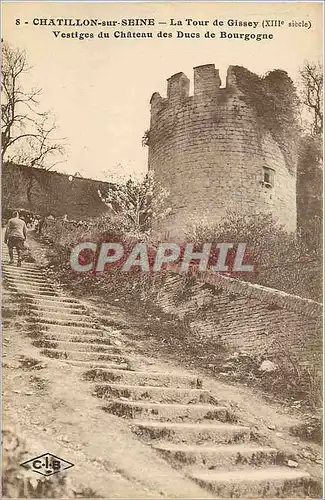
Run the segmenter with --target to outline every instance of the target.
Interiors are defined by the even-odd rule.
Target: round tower
[[[295,91],[286,73],[278,70],[261,79],[244,68],[229,66],[225,88],[221,88],[219,73],[212,64],[194,68],[194,96],[189,95],[190,80],[182,73],[177,73],[167,80],[167,97],[163,98],[156,92],[151,97],[151,116],[149,140],[149,169],[154,170],[156,179],[171,192],[167,203],[173,210],[159,228],[160,232],[179,235],[185,231],[186,227],[207,217],[211,221],[220,222],[230,212],[253,214],[261,212],[271,212],[276,220],[290,231],[296,230],[296,165],[295,126],[290,101],[286,99],[282,89]],[[264,94],[258,90],[262,81]]]

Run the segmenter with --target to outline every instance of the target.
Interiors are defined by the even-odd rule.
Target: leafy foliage
[[[320,240],[318,247],[308,248],[302,240],[299,234],[288,234],[284,227],[276,223],[271,214],[255,214],[251,216],[241,215],[229,212],[228,217],[218,226],[214,223],[202,220],[198,222],[194,221],[192,227],[186,236],[189,241],[199,244],[206,242],[216,243],[231,242],[235,244],[246,243],[249,263],[254,265],[254,272],[243,275],[241,279],[316,300],[321,300],[321,255]]]

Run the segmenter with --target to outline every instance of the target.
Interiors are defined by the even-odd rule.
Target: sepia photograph
[[[323,2],[221,2],[126,2],[2,1],[1,65],[2,363],[2,498],[203,499],[323,498],[323,12]]]

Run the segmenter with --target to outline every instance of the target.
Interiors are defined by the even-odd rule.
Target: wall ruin
[[[322,364],[322,305],[312,300],[303,298],[277,290],[223,276],[219,274],[204,274],[192,280],[185,276],[170,273],[158,293],[156,303],[165,312],[186,320],[191,329],[193,340],[201,345],[222,345],[234,351],[244,351],[253,356],[261,356],[263,352],[276,363],[283,355],[283,348],[286,356],[290,356],[302,366],[314,367],[321,370]]]
[[[102,202],[98,194],[99,189],[105,194],[112,184],[104,182],[82,178],[36,168],[11,164],[7,163],[2,166],[2,202],[3,210],[25,210],[36,214],[40,216],[46,216],[51,215],[55,217],[59,217],[66,214],[69,219],[78,219],[97,216],[110,209]]]

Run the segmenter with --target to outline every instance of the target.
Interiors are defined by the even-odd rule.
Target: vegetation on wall
[[[301,107],[301,120],[303,133],[300,142],[297,171],[297,223],[305,243],[310,251],[320,251],[323,229],[323,207],[322,203],[323,199],[323,68],[320,62],[305,61],[300,70],[299,92]]]
[[[242,274],[240,279],[265,286],[285,291],[285,292],[316,300],[321,300],[322,294],[322,286],[321,271],[322,259],[321,242],[318,238],[318,245],[311,248],[307,246],[299,234],[288,234],[284,227],[276,223],[271,214],[256,214],[249,216],[229,213],[220,225],[202,220],[193,223],[187,234],[187,240],[200,245],[205,242],[217,243],[222,242],[231,242],[235,245],[242,242],[246,243],[246,253],[250,264],[254,265],[254,272]],[[317,241],[316,235],[313,241]]]
[[[288,169],[292,172],[295,172],[296,159],[293,153],[297,146],[299,138],[299,128],[298,124],[299,108],[299,101],[292,81],[285,71],[281,70],[275,70],[267,73],[265,77],[261,77],[251,72],[243,67],[236,66],[236,80],[238,88],[243,94],[242,98],[250,108],[254,109],[258,121],[257,130],[269,130],[273,138],[279,146],[285,158]]]
[[[299,151],[297,174],[297,223],[303,239],[310,252],[320,253],[323,230],[323,167],[323,155],[322,140],[320,136],[306,135],[301,139]]]

